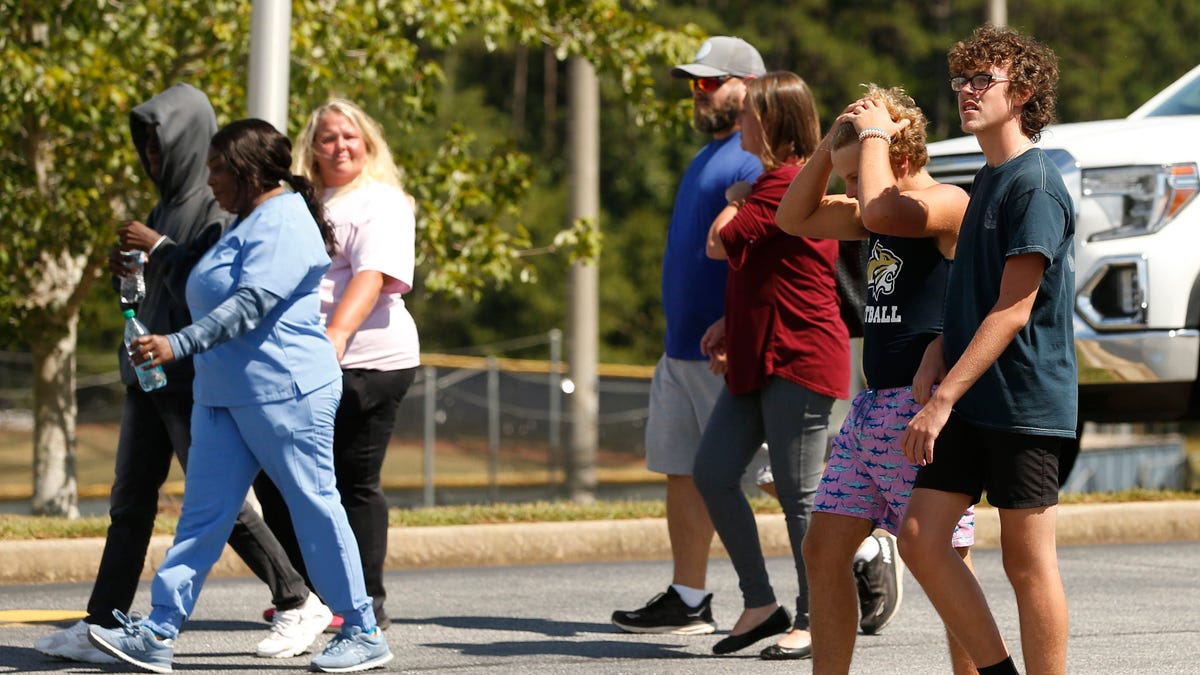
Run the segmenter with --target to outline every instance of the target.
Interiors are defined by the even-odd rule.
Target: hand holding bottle
[[[135,338],[130,344],[130,358],[137,367],[149,367],[160,366],[174,361],[175,357],[169,341],[164,335],[146,335]]]
[[[149,334],[148,330],[136,317],[134,309],[126,309],[122,311],[125,319],[124,337],[123,341],[128,355],[135,368],[139,383],[143,390],[149,392],[167,385],[167,379],[161,364],[175,359],[173,353],[165,338]],[[152,338],[159,338],[165,345],[169,359],[159,361],[161,355],[153,352],[155,342]],[[150,341],[151,345],[143,344]]]

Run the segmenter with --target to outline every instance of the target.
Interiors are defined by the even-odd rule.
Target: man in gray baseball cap
[[[707,39],[700,47],[692,63],[672,68],[673,77],[688,79],[694,109],[693,126],[710,140],[693,158],[680,182],[668,230],[662,270],[662,298],[666,327],[665,349],[652,378],[645,442],[647,469],[666,476],[667,525],[673,560],[672,583],[640,609],[614,611],[611,621],[625,632],[694,635],[712,633],[716,628],[711,609],[712,595],[705,590],[708,556],[715,529],[691,475],[700,439],[723,383],[723,359],[710,360],[699,348],[704,331],[723,316],[727,266],[725,261],[706,258],[705,245],[711,224],[727,203],[724,190],[741,180],[751,184],[763,170],[758,157],[743,150],[737,121],[746,88],[745,81],[767,73],[760,54],[744,40],[724,36]]]
[[[717,36],[705,41],[696,53],[693,63],[674,67],[671,71],[671,76],[679,78],[738,77],[742,78],[763,76],[766,72],[762,57],[752,45],[737,37]]]

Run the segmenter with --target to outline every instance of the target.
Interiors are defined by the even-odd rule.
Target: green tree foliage
[[[85,298],[103,275],[116,224],[145,214],[154,200],[152,185],[141,175],[126,133],[131,107],[177,81],[188,81],[210,95],[221,123],[243,116],[251,3],[228,0],[150,0],[138,3],[0,0],[0,53],[8,67],[0,79],[0,124],[9,140],[0,152],[0,217],[10,230],[0,247],[0,343],[28,345],[35,359],[34,512],[74,514],[74,359],[78,321]],[[438,114],[438,90],[444,75],[438,59],[470,31],[481,36],[487,48],[551,45],[558,60],[581,54],[616,83],[641,123],[657,123],[665,114],[648,88],[654,81],[650,62],[681,59],[694,41],[685,33],[665,30],[646,20],[645,5],[604,0],[545,2],[499,0],[338,3],[331,0],[299,0],[293,3],[290,118],[295,131],[310,109],[334,93],[359,100],[400,139],[420,138]],[[471,133],[454,127],[429,144],[401,144],[400,158],[410,169],[408,186],[420,202],[418,259],[426,273],[425,289],[475,299],[487,288],[534,276],[525,253],[532,241],[518,209],[533,180],[530,158],[510,148],[479,148]],[[595,253],[595,223],[559,223],[551,232],[555,250],[570,255]]]
[[[961,135],[955,98],[948,86],[946,50],[987,19],[985,0],[898,2],[891,0],[765,0],[747,3],[736,0],[661,0],[649,15],[660,25],[697,24],[705,34],[740,35],[760,48],[768,69],[792,70],[806,79],[816,95],[822,120],[826,125],[871,82],[905,86],[929,116],[931,141]],[[688,128],[689,105],[686,86],[670,79],[664,66],[657,71],[654,92],[675,116],[675,127],[640,127],[610,82],[605,84],[601,139],[602,164],[601,351],[602,359],[651,364],[661,351],[663,327],[659,297],[659,263],[675,189],[688,161],[706,139]],[[1066,123],[1123,116],[1200,61],[1194,45],[1200,30],[1200,3],[1176,0],[1153,3],[1113,3],[1106,0],[1008,0],[1008,23],[1047,42],[1060,56],[1059,118]],[[464,40],[447,70],[449,81],[496,116],[487,123],[494,143],[509,140],[529,155],[541,155],[538,177],[522,209],[538,215],[531,229],[561,221],[566,208],[559,192],[565,167],[541,150],[544,128],[553,128],[559,145],[563,134],[559,121],[542,117],[544,110],[531,104],[519,123],[510,115],[518,56],[509,51],[488,52],[479,40]],[[431,349],[454,349],[543,332],[563,324],[566,268],[552,260],[538,263],[538,286],[512,286],[488,293],[480,303],[453,309],[412,296],[423,329],[424,344]],[[530,100],[540,100],[547,75],[531,67],[529,82]]]

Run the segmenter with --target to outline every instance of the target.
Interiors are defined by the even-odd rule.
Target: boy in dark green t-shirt
[[[1054,115],[1057,60],[1051,49],[1014,30],[985,26],[950,50],[951,87],[957,94],[962,129],[976,136],[987,162],[977,175],[959,236],[956,260],[949,280],[943,336],[931,343],[913,382],[914,397],[925,406],[910,422],[900,442],[910,460],[922,464],[900,533],[900,551],[946,624],[983,675],[1018,673],[977,581],[949,546],[950,534],[965,508],[988,493],[989,502],[999,509],[1004,563],[1017,599],[1025,667],[1029,674],[1065,673],[1068,614],[1055,548],[1059,456],[1065,443],[1076,435],[1077,383],[1072,327],[1074,211],[1060,172],[1035,143]]]

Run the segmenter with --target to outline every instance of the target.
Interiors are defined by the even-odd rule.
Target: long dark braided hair
[[[286,183],[303,198],[319,230],[327,251],[331,256],[336,250],[337,244],[334,230],[312,183],[307,178],[291,173],[291,141],[271,124],[261,119],[247,118],[227,124],[214,135],[210,144],[211,153],[221,158],[238,183],[238,202],[248,204],[260,195]]]

